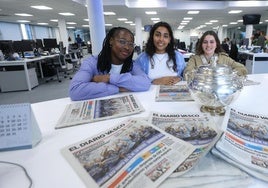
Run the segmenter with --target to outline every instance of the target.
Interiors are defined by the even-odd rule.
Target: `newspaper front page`
[[[191,144],[196,147],[195,151],[175,170],[171,177],[175,177],[180,176],[185,173],[192,169],[203,156],[207,154],[221,136],[222,132],[216,125],[214,121],[206,114],[197,113],[191,114],[190,113],[186,114],[171,113],[151,112],[150,116],[148,121],[166,132],[170,134]]]
[[[226,113],[224,121],[225,128],[225,132],[217,144],[213,153],[218,156],[221,157],[232,164],[244,170],[248,173],[255,177],[268,182],[268,115],[264,115],[251,113],[246,112],[246,111],[229,107]]]
[[[162,182],[195,150],[194,146],[175,137],[165,132],[146,121],[138,119],[129,119],[97,135],[62,149],[62,154],[85,182],[86,186],[91,188],[96,187],[156,187]]]
[[[178,85],[160,85],[157,87],[156,96],[155,100],[158,102],[163,101],[168,101],[172,102],[177,101],[194,101],[189,90],[189,89],[186,84],[182,84]]]
[[[134,95],[127,95],[105,99],[99,99],[83,101],[72,103],[67,105],[57,124],[55,128],[60,128],[72,126],[91,122],[103,120],[112,118],[121,117],[138,113],[139,113],[145,110]]]

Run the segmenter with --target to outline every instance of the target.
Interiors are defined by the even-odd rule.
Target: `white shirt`
[[[119,65],[117,65],[111,64],[111,69],[109,73],[112,74],[120,74],[123,64]]]
[[[167,66],[168,54],[166,53],[162,54],[154,54],[152,62],[148,63],[150,64],[149,71],[148,75],[151,80],[152,80],[163,77],[168,76],[177,76],[177,74],[173,69],[173,62],[171,59],[168,63],[170,67],[170,68]],[[153,63],[153,67],[152,68],[151,63]]]

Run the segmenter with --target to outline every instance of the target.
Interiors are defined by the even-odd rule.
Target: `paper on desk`
[[[125,96],[120,96],[102,99],[98,99],[82,101],[72,103],[67,105],[63,113],[57,123],[55,129],[62,128],[82,124],[109,119],[113,118],[122,117],[139,113],[145,110],[138,100],[134,95],[123,95]]]
[[[209,153],[204,157],[200,161],[192,170],[181,176],[177,177],[170,177],[165,180],[158,188],[165,188],[174,187],[178,188],[183,187],[191,187],[191,188],[195,186],[199,188],[202,187],[212,187],[210,188],[218,187],[216,188],[225,187],[241,187],[241,185],[247,186],[252,183],[252,178],[244,172],[239,169],[212,155]]]
[[[149,122],[163,130],[168,133],[191,144],[196,148],[194,152],[177,168],[171,176],[173,177],[177,177],[182,175],[193,168],[198,163],[201,158],[207,154],[221,136],[222,132],[217,126],[215,122],[209,115],[202,113],[171,113],[151,112],[148,119]]]
[[[84,181],[87,186],[92,188],[97,187],[156,187],[168,177],[195,149],[192,145],[169,134],[149,123],[138,119],[130,119],[87,139],[66,147],[62,151],[64,156]]]
[[[228,107],[226,113],[223,123],[225,131],[221,139],[217,143],[215,147],[214,153],[228,162],[240,168],[253,176],[262,180],[268,182],[268,115],[248,112],[240,109]]]

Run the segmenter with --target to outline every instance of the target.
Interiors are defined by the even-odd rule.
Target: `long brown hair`
[[[209,30],[211,31],[207,31],[203,34],[198,42],[196,50],[196,55],[200,55],[204,54],[203,47],[202,49],[202,44],[204,40],[204,39],[207,35],[211,35],[215,38],[216,44],[216,46],[215,53],[224,52],[224,50],[223,50],[219,39],[217,33],[213,32],[215,31]]]

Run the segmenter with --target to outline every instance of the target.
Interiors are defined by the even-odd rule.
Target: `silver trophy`
[[[202,105],[200,109],[202,113],[203,112],[208,112],[212,115],[225,115],[225,107],[231,103],[239,94],[243,87],[243,83],[244,77],[238,76],[237,72],[232,70],[230,66],[225,65],[221,64],[212,63],[212,64],[200,66],[198,69],[194,70],[186,75],[187,84],[193,98],[197,102]]]

